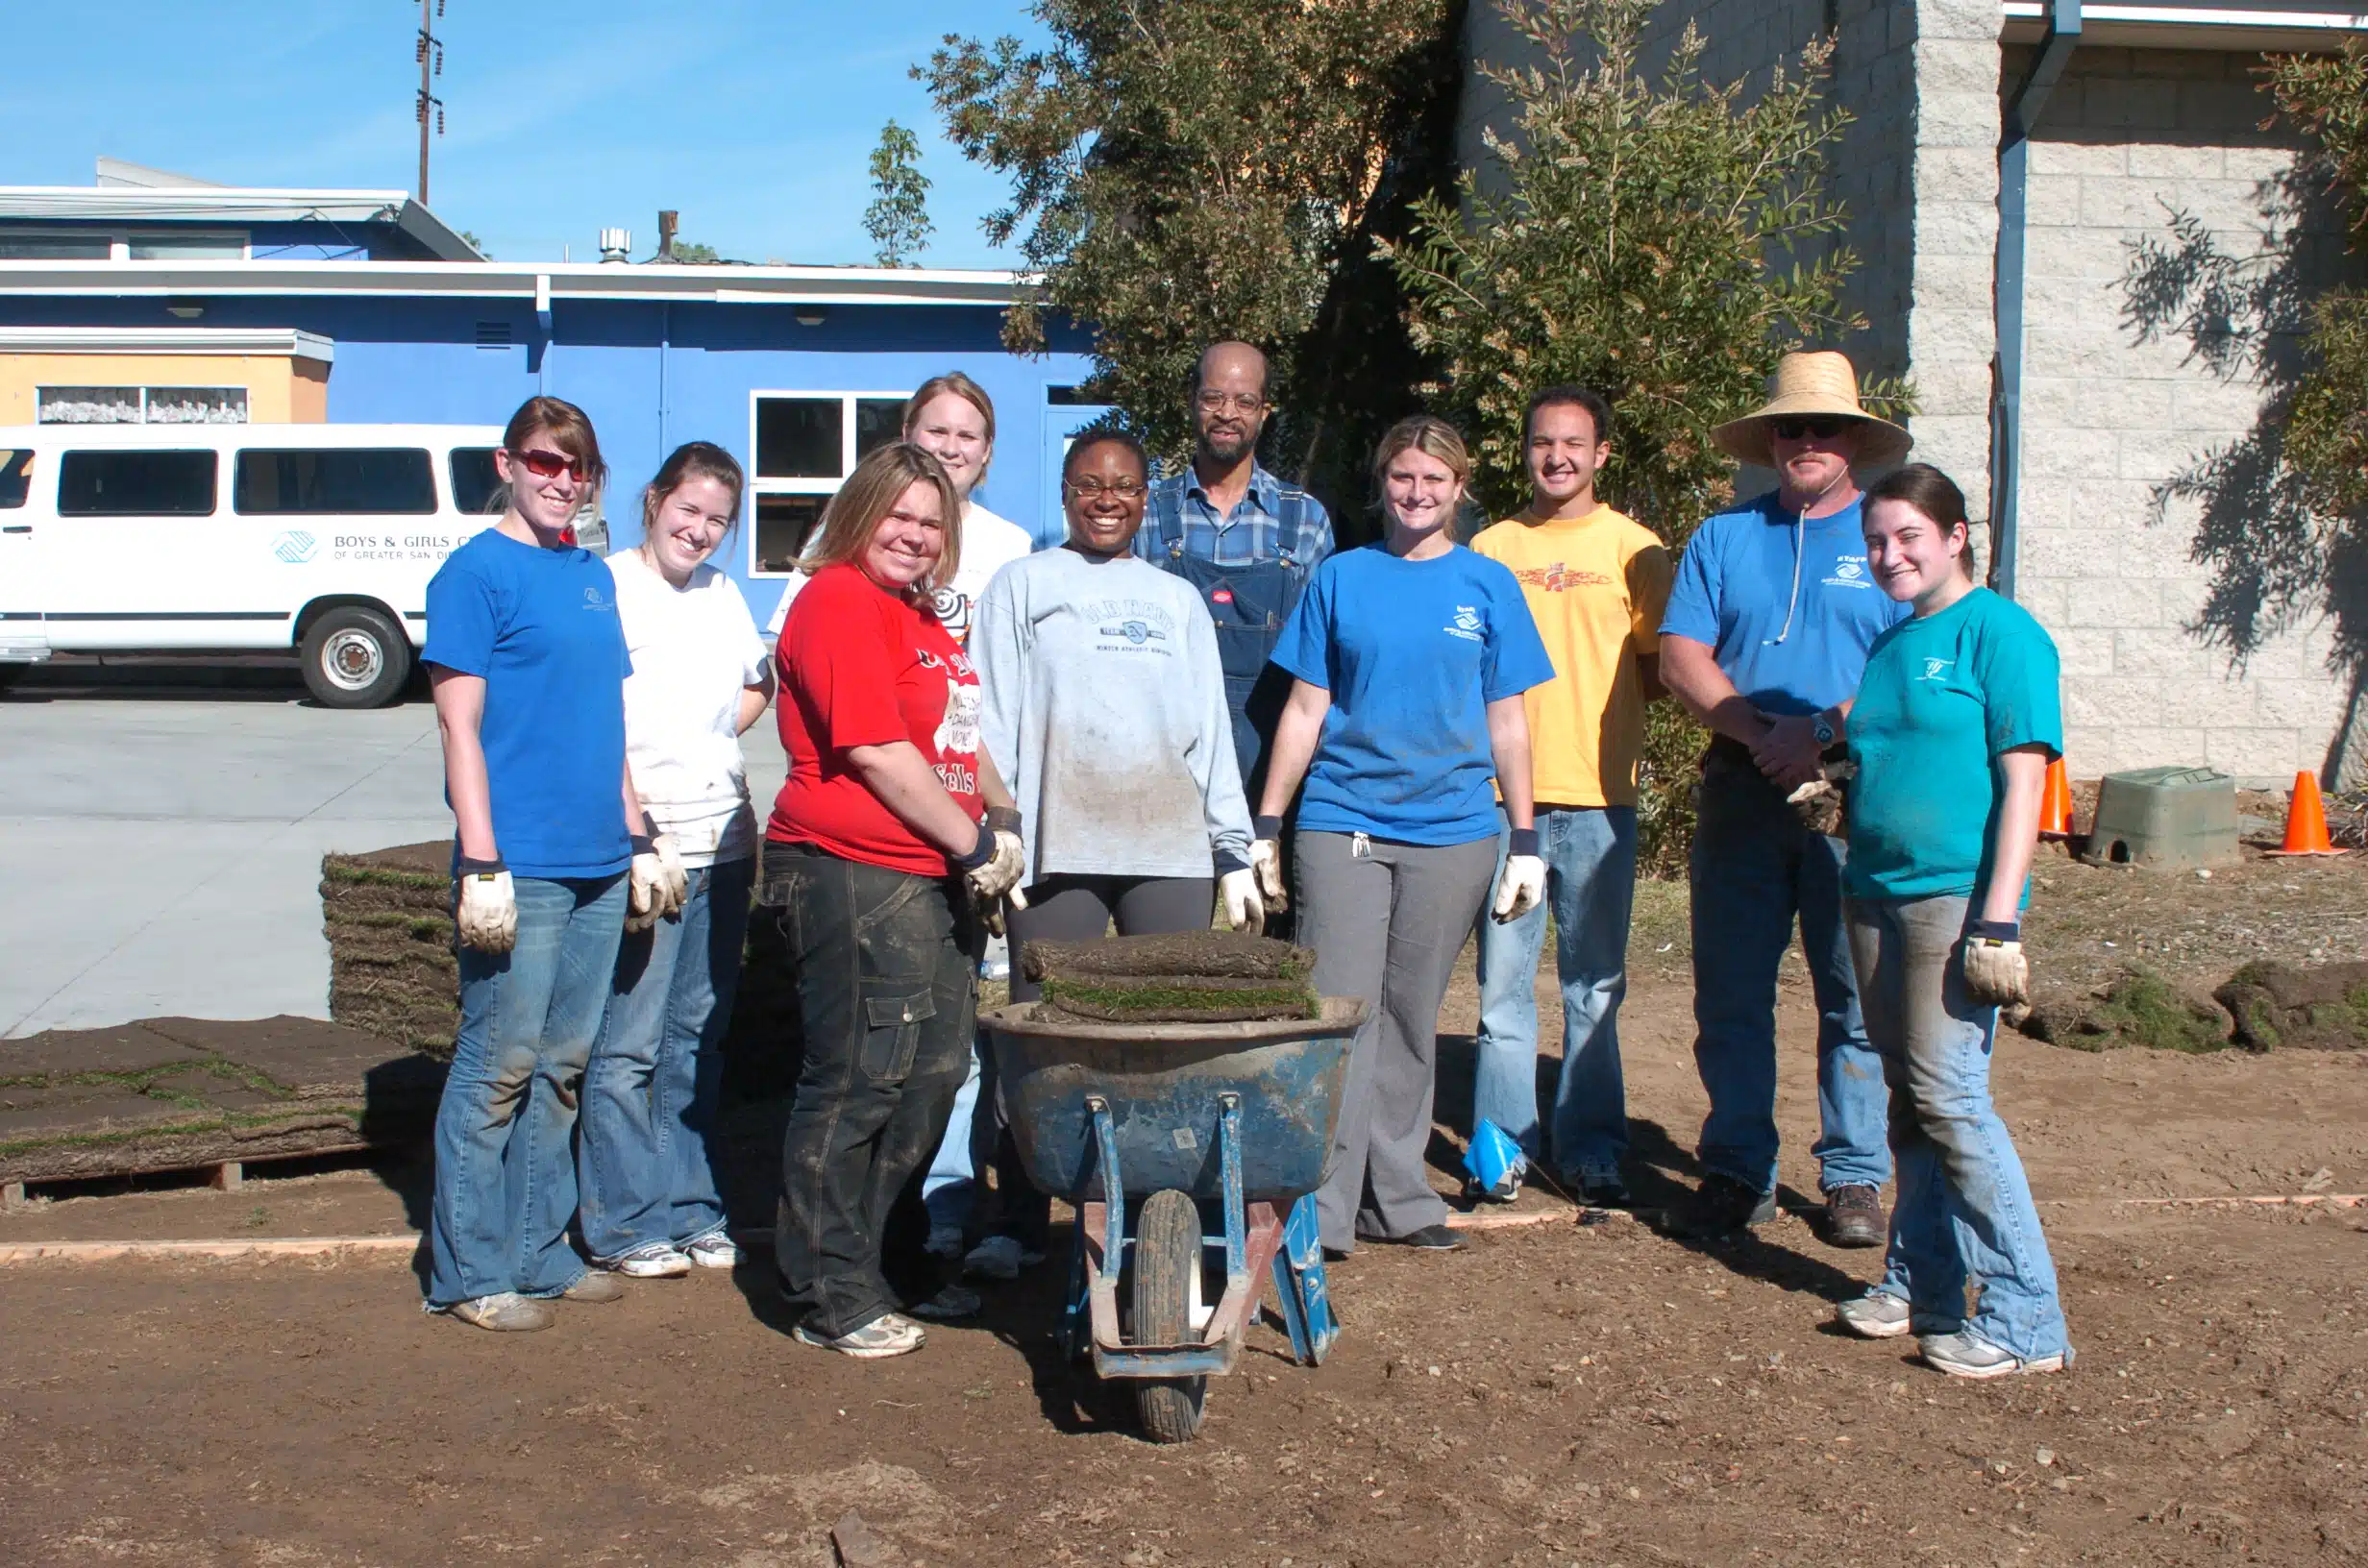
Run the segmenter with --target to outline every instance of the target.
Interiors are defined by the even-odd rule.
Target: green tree
[[[458,232],[458,236],[487,260],[495,258],[485,243],[471,231],[463,230]]]
[[[723,258],[714,247],[703,243],[683,241],[678,237],[673,247],[672,260],[678,264],[723,264]]]
[[[1241,337],[1269,352],[1275,401],[1300,411],[1299,430],[1311,448],[1322,432],[1307,412],[1324,401],[1312,343],[1327,337],[1326,306],[1341,269],[1366,256],[1416,126],[1452,74],[1449,0],[1329,0],[1325,3],[1246,7],[1240,0],[1036,0],[1030,12],[1051,36],[1049,47],[1031,51],[1010,37],[990,43],[951,37],[915,75],[927,85],[951,139],[970,159],[1012,178],[1014,199],[984,225],[996,244],[1013,240],[1041,282],[1006,315],[1004,341],[1017,352],[1042,352],[1047,316],[1061,315],[1090,330],[1095,365],[1088,394],[1115,404],[1162,455],[1179,456],[1191,444],[1185,391],[1196,353],[1211,339]],[[1342,362],[1365,345],[1344,341]]]
[[[916,135],[890,118],[870,159],[870,171],[876,195],[864,213],[864,228],[876,245],[876,263],[883,267],[916,266],[935,228],[926,211],[926,198],[931,183],[919,167],[920,145]]]
[[[1482,67],[1510,99],[1512,126],[1484,133],[1492,168],[1463,174],[1454,198],[1418,201],[1411,236],[1386,248],[1408,296],[1411,335],[1440,371],[1426,390],[1473,440],[1476,491],[1492,515],[1505,516],[1527,499],[1520,427],[1527,396],[1544,386],[1570,381],[1596,388],[1615,404],[1618,430],[1600,493],[1679,548],[1694,524],[1733,497],[1733,463],[1709,443],[1711,428],[1757,404],[1777,355],[1791,347],[1839,341],[1866,325],[1838,299],[1857,257],[1837,239],[1846,215],[1825,188],[1825,165],[1850,116],[1822,101],[1832,41],[1813,41],[1790,67],[1777,61],[1761,93],[1701,78],[1705,38],[1690,23],[1657,74],[1642,69],[1639,37],[1660,0],[1498,0],[1498,9],[1534,52],[1520,67]],[[1639,827],[1643,862],[1663,870],[1679,864],[1691,831],[1689,787],[1703,733],[1672,701],[1652,707]],[[1888,412],[1905,406],[1904,387],[1874,380],[1869,401]]]

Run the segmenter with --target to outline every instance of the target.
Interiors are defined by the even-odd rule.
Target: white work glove
[[[1493,919],[1499,923],[1508,923],[1517,919],[1537,907],[1543,900],[1547,871],[1544,861],[1535,853],[1511,853],[1498,878],[1492,911]]]
[[[2029,1004],[2029,968],[2019,938],[2019,922],[1976,920],[1969,925],[1961,953],[1967,991],[1976,1002],[1983,1005]]]
[[[1013,909],[1024,910],[1028,904],[1019,885],[1025,871],[1024,848],[1019,831],[1019,813],[1009,807],[990,807],[981,825],[978,845],[963,869],[965,883],[987,930],[1000,936],[1005,928],[1003,902],[1007,899]]]
[[[461,944],[490,954],[506,954],[514,948],[516,933],[516,905],[512,876],[498,858],[490,861],[459,860],[455,870],[458,889],[456,921]]]
[[[1247,868],[1225,872],[1219,880],[1219,894],[1228,925],[1234,931],[1262,929],[1265,914],[1265,904],[1257,886],[1255,872]]]
[[[687,894],[687,873],[670,835],[660,834],[645,839],[636,835],[629,875],[629,914],[624,928],[630,933],[648,930],[661,919],[679,913]]]
[[[1278,914],[1288,911],[1290,906],[1282,870],[1279,841],[1281,818],[1262,816],[1256,819],[1249,857],[1249,871],[1265,911]]]

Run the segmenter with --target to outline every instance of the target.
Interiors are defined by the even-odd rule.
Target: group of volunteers
[[[1818,1007],[1819,1160],[1829,1241],[1889,1248],[1882,1283],[1838,1310],[1843,1328],[1870,1338],[1916,1334],[1933,1367],[1974,1377],[2061,1367],[2070,1356],[2053,1268],[2019,1162],[1987,1093],[1998,1006],[2027,991],[2018,929],[2046,766],[2060,750],[2055,648],[2030,615],[1977,584],[1962,495],[1862,405],[1843,355],[1786,355],[1764,406],[1714,431],[1718,446],[1778,486],[1700,524],[1675,565],[1660,536],[1595,496],[1617,432],[1606,399],[1576,385],[1539,390],[1524,414],[1529,503],[1460,543],[1471,461],[1456,429],[1426,416],[1394,426],[1372,459],[1382,537],[1338,551],[1324,506],[1259,464],[1268,367],[1246,343],[1208,349],[1192,385],[1193,460],[1162,478],[1133,436],[1098,427],[1073,441],[1061,471],[1065,543],[1048,551],[972,499],[994,455],[993,403],[967,376],[934,378],[828,502],[768,643],[713,556],[741,510],[740,468],[704,442],[674,453],[642,496],[643,542],[604,561],[575,546],[571,524],[605,478],[589,420],[549,397],[519,408],[495,457],[506,510],[448,561],[430,589],[427,650],[455,816],[462,1026],[438,1121],[429,1307],[492,1330],[541,1329],[558,1302],[615,1300],[620,1282],[738,1263],[709,1164],[721,1059],[750,915],[777,923],[794,973],[804,1053],[784,1137],[773,1262],[802,1341],[863,1358],[919,1350],[923,1322],[976,1312],[978,1294],[942,1266],[919,1294],[890,1285],[889,1213],[910,1184],[926,1191],[929,1255],[972,1280],[1010,1279],[1045,1254],[1050,1204],[1022,1174],[974,1014],[986,944],[1231,928],[1287,934],[1314,951],[1320,992],[1364,1000],[1317,1218],[1324,1251],[1462,1245],[1428,1171],[1440,1015],[1454,962],[1476,928],[1482,1001],[1473,1104],[1524,1156],[1468,1202],[1510,1202],[1532,1168],[1589,1206],[1629,1203],[1619,1036],[1646,706],[1671,696],[1710,729],[1690,867],[1703,1177],[1673,1228],[1715,1237],[1773,1216],[1776,974],[1797,919]],[[759,835],[738,738],[773,703],[789,772]],[[1560,1067],[1541,1115],[1536,976],[1550,928],[1564,1007]],[[1848,757],[1846,842],[1813,830],[1792,803]],[[1854,467],[1891,471],[1862,493]]]

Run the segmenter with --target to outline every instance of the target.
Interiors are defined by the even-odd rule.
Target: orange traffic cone
[[[2282,856],[2336,855],[2349,852],[2332,846],[2318,783],[2312,774],[2306,771],[2298,772],[2293,789],[2282,846],[2267,853]]]
[[[2045,777],[2038,831],[2040,841],[2066,840],[2075,836],[2073,821],[2074,805],[2065,763],[2060,756],[2049,764]]]

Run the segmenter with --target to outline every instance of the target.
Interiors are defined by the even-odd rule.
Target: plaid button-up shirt
[[[1310,575],[1334,550],[1333,530],[1325,508],[1311,493],[1295,492],[1296,524],[1285,538],[1285,485],[1261,466],[1254,465],[1248,488],[1230,513],[1221,518],[1191,467],[1149,485],[1145,523],[1134,540],[1137,555],[1155,562],[1167,555],[1167,539],[1180,536],[1185,554],[1222,566],[1244,566],[1280,558]]]

